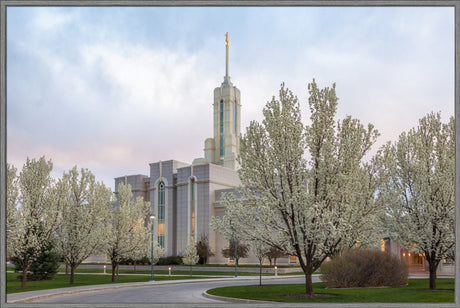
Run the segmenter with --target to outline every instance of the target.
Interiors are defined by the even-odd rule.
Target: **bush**
[[[182,257],[178,256],[167,256],[169,257],[164,257],[160,258],[157,264],[158,265],[177,265],[182,264]]]
[[[28,270],[27,277],[27,281],[49,280],[53,279],[59,268],[58,257],[53,248],[52,243],[42,250],[37,258],[30,266]],[[15,266],[15,272],[20,272],[22,271],[20,267],[17,262],[16,258],[12,257],[11,261]],[[20,281],[22,278],[22,274],[17,277]]]
[[[121,265],[129,265],[134,263],[134,260],[131,258],[121,258],[120,262],[118,263]]]
[[[143,257],[139,259],[127,258],[123,258],[121,259],[119,264],[122,265],[134,265],[135,262],[137,266],[138,265],[150,265],[150,258],[146,256]]]
[[[387,286],[399,286],[407,284],[408,276],[407,266],[398,258],[388,253],[375,250],[365,250],[358,249],[345,252],[341,255],[338,255],[328,262],[323,264],[320,269],[322,281],[330,288],[370,287]]]
[[[140,259],[138,259],[136,263],[140,265],[140,264],[149,265],[150,265],[150,258],[146,256],[145,256]]]

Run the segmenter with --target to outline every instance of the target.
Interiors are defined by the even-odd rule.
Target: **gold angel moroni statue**
[[[225,36],[226,36],[226,41],[225,39],[226,43],[226,47],[230,46],[229,45],[228,35],[228,31]]]

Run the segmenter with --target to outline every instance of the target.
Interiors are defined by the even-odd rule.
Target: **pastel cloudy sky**
[[[137,8],[119,7],[101,8],[79,7],[7,7],[7,161],[20,168],[28,156],[37,158],[44,155],[54,162],[54,175],[58,176],[75,165],[88,168],[101,180],[113,189],[113,178],[129,174],[148,174],[150,162],[173,159],[191,163],[193,159],[203,156],[204,139],[212,136],[212,113],[213,89],[221,84],[225,70],[225,33],[230,32],[230,75],[234,84],[241,90],[243,129],[253,120],[261,120],[263,105],[277,93],[282,82],[297,94],[302,104],[304,121],[308,122],[307,85],[314,77],[321,87],[336,83],[339,100],[338,119],[350,114],[365,123],[372,122],[381,133],[377,147],[417,125],[417,120],[432,111],[440,111],[444,121],[454,114],[454,8],[394,7],[359,7],[339,8],[289,7],[281,8],[141,7]]]

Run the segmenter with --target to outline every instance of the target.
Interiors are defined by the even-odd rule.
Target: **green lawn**
[[[218,276],[226,276],[233,277],[235,273],[233,271],[229,272],[219,271],[200,271],[199,267],[193,269],[192,274],[195,275]],[[137,269],[135,273],[133,269],[120,269],[119,272],[121,274],[150,274],[152,270]],[[78,273],[103,273],[103,269],[81,269],[77,268],[75,272]],[[174,267],[172,267],[171,275],[180,275],[189,276],[191,271],[187,270],[174,270]],[[242,272],[238,271],[238,276],[259,276],[259,273]],[[154,274],[164,275],[168,275],[168,270],[160,270],[154,269]],[[262,276],[273,276],[273,273],[263,273]],[[107,268],[106,271],[107,274],[111,274],[111,268]],[[303,274],[303,272],[298,273],[294,273],[286,274],[285,275]],[[65,269],[61,268],[57,270],[60,272],[65,272]]]
[[[111,275],[89,275],[81,274],[75,275],[74,281],[74,285],[70,285],[69,282],[70,276],[59,274],[55,276],[54,280],[44,281],[28,281],[25,289],[21,289],[21,283],[17,278],[19,274],[17,273],[7,273],[6,280],[7,287],[6,288],[6,293],[8,294],[22,292],[41,290],[50,289],[72,287],[103,284],[112,284],[111,279]],[[123,275],[116,278],[114,283],[143,282],[146,282],[150,280],[150,276]],[[176,276],[155,276],[155,281],[204,278],[202,277]]]
[[[243,286],[218,288],[206,291],[210,294],[219,296],[257,300],[284,302],[320,302],[327,303],[372,302],[392,303],[407,302],[454,302],[454,279],[437,279],[437,291],[430,291],[428,288],[429,284],[428,279],[409,279],[408,286],[400,287],[374,288],[336,289],[326,289],[323,283],[314,283],[314,293],[321,296],[313,297],[301,297],[305,292],[305,284],[293,285],[266,285],[261,287],[257,286]]]

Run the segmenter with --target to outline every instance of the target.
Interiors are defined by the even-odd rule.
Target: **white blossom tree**
[[[337,104],[335,86],[319,90],[314,80],[308,87],[311,125],[306,126],[302,123],[299,103],[296,97],[282,85],[279,94],[279,101],[273,97],[263,110],[264,118],[261,124],[253,120],[242,138],[239,159],[240,166],[239,175],[242,185],[238,190],[240,197],[236,198],[233,194],[224,195],[221,200],[226,207],[226,215],[222,218],[215,218],[212,224],[214,229],[228,236],[237,229],[238,237],[249,240],[257,240],[297,257],[305,276],[307,296],[313,295],[312,274],[326,258],[345,248],[352,247],[358,241],[366,243],[377,228],[382,209],[374,200],[374,195],[381,180],[378,172],[380,163],[377,157],[370,158],[368,163],[363,161],[379,134],[371,124],[365,127],[356,119],[349,117],[335,123]]]
[[[95,177],[88,169],[83,169],[79,172],[76,166],[68,172],[64,174],[58,184],[66,193],[65,197],[62,201],[62,207],[58,237],[59,242],[57,248],[61,256],[63,256],[71,271],[70,276],[70,284],[74,284],[74,273],[76,268],[86,259],[93,254],[104,251],[109,235],[109,223],[111,220],[111,209],[113,205],[113,195],[110,189],[100,182],[96,182]]]
[[[149,249],[150,257],[152,268],[153,269],[153,267],[157,262],[158,264],[159,259],[164,256],[164,248],[163,248],[159,245],[158,241],[154,241],[153,244],[149,245],[150,246]],[[152,272],[152,279],[154,278],[153,275],[153,271]],[[153,247],[153,254],[152,251],[152,245]],[[150,224],[154,222],[152,221],[151,221]],[[152,243],[151,240],[150,243]]]
[[[256,240],[253,240],[250,244],[253,252],[259,262],[259,286],[262,286],[262,265],[264,260],[267,256],[267,254],[270,250],[271,247],[269,246],[264,242]]]
[[[392,222],[392,231],[396,232],[395,239],[416,253],[423,254],[429,264],[430,282],[430,289],[436,289],[436,271],[440,261],[447,256],[451,256],[455,243],[455,122],[453,117],[445,124],[441,122],[441,117],[439,113],[430,113],[419,121],[419,125],[407,132],[401,134],[398,141],[385,146],[385,160],[387,169],[391,177],[383,191],[382,198],[388,205],[388,214]]]
[[[149,242],[150,244],[149,238],[150,238],[149,234],[150,230],[145,218],[136,220],[134,223],[131,241],[133,243],[137,243],[137,247],[127,254],[127,258],[132,258],[134,262],[133,267],[134,272],[136,272],[136,268],[137,260],[147,256],[149,252]],[[146,211],[149,212],[150,208]],[[149,206],[147,201],[148,208]]]
[[[131,185],[126,185],[122,183],[118,185],[118,205],[112,208],[111,222],[109,227],[108,238],[107,253],[111,261],[112,267],[112,282],[115,282],[115,273],[121,259],[141,254],[146,254],[149,242],[149,230],[146,222],[150,209],[149,203],[144,201],[141,197],[134,199],[131,189]]]
[[[22,278],[21,287],[25,288],[27,279],[27,272],[31,264],[35,261],[42,249],[52,241],[57,226],[59,209],[58,196],[59,192],[54,184],[54,182],[50,175],[53,167],[51,160],[47,161],[42,157],[37,160],[27,158],[26,162],[23,167],[18,177],[16,177],[16,169],[12,166],[8,165],[7,170],[7,226],[6,230],[7,244],[7,250],[10,258],[14,258],[16,263],[22,268]]]
[[[196,245],[193,239],[193,237],[191,237],[183,253],[182,259],[184,264],[189,265],[190,265],[190,276],[192,276],[192,266],[196,264],[197,263],[199,259],[199,254],[198,256]]]

